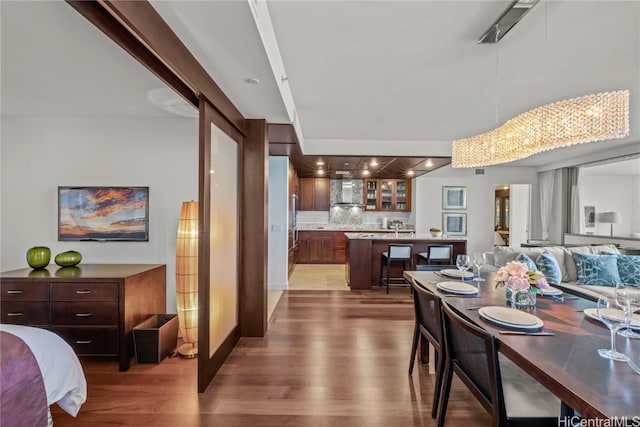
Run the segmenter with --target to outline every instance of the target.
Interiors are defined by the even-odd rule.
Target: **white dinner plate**
[[[555,296],[560,295],[564,292],[559,289],[551,286],[547,289],[544,289],[540,288],[541,291],[543,295],[550,296]]]
[[[453,278],[462,278],[463,276],[460,270],[452,269],[442,269],[444,270],[440,270],[440,273]],[[464,272],[464,278],[473,278],[475,275],[471,272]]]
[[[480,307],[479,312],[480,316],[488,320],[504,326],[523,328],[539,328],[543,326],[543,321],[537,317],[529,313],[520,310],[507,307],[498,306]]]
[[[478,292],[478,289],[474,286],[470,284],[461,282],[440,282],[436,284],[437,288],[443,291],[458,294],[474,294]]]
[[[584,310],[585,315],[595,320],[600,321],[596,308],[588,308]],[[640,315],[634,313],[631,322],[630,327],[634,329],[640,329]],[[612,317],[621,312],[619,310],[609,309],[605,309],[605,313],[606,312],[612,313]]]

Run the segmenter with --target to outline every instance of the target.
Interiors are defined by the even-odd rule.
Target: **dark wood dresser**
[[[0,273],[0,314],[2,323],[17,324],[41,327],[55,332],[68,342],[78,355],[118,356],[120,372],[127,370],[134,353],[132,328],[153,314],[160,314],[166,312],[166,264],[81,264],[75,267],[59,267],[53,264],[42,270],[22,269]]]

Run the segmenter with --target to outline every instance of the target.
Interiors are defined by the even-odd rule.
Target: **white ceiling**
[[[588,144],[535,155],[516,164],[538,166],[631,144],[640,146],[640,1],[542,1],[498,44],[479,44],[475,42],[511,1],[280,1],[268,2],[269,13],[301,127],[305,154],[342,155],[450,155],[450,141],[484,132],[529,109],[558,100],[611,90],[631,90],[631,135],[625,139]],[[164,85],[62,1],[20,2],[1,0],[2,115],[108,115],[173,116],[150,104],[146,93]],[[265,118],[272,123],[290,123],[279,89],[281,75],[274,76],[248,1],[155,1],[151,2],[246,118]],[[259,78],[261,84],[248,84],[247,78]]]

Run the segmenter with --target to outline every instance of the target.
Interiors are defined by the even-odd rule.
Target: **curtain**
[[[545,240],[549,240],[550,219],[552,210],[554,185],[554,171],[551,170],[538,173],[538,177],[540,192],[540,209],[541,217],[542,239]]]
[[[572,168],[571,195],[571,206],[570,227],[571,233],[581,234],[582,223],[582,210],[580,207],[580,201],[581,199],[580,194],[582,185],[582,177],[581,168],[577,167]]]

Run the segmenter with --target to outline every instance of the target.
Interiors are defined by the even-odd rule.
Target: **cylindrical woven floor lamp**
[[[191,201],[182,203],[178,226],[176,252],[176,289],[179,326],[184,344],[178,348],[179,357],[192,358],[197,356],[198,350],[197,346],[198,336],[198,202]]]

